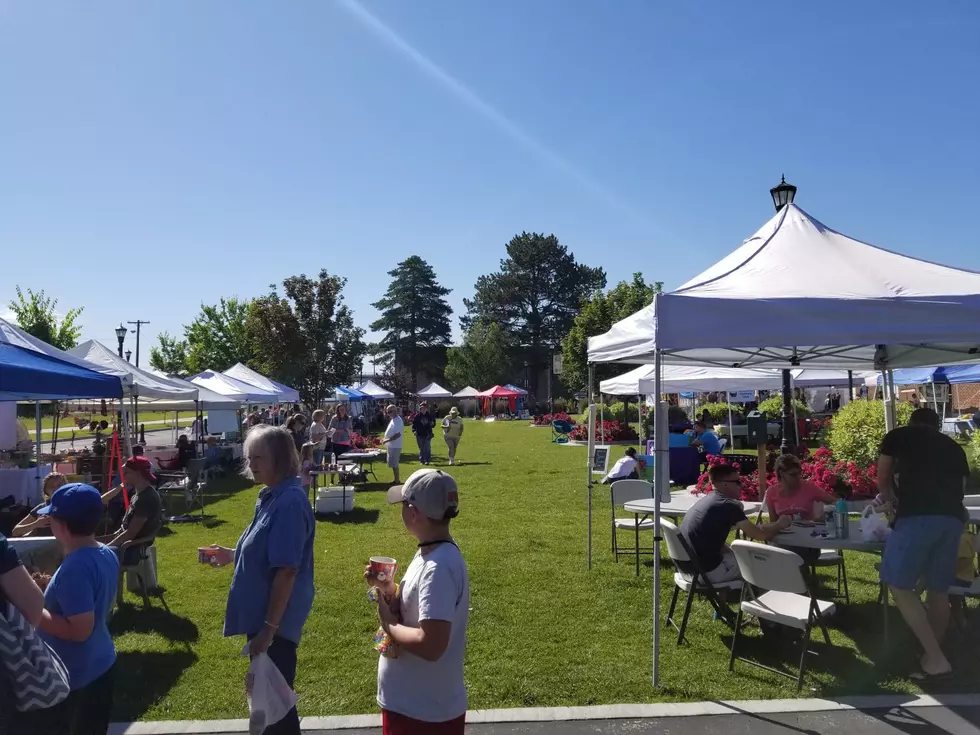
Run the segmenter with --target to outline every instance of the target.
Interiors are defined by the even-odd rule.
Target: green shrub
[[[697,420],[701,419],[703,412],[707,411],[713,423],[727,423],[729,415],[729,405],[726,401],[725,403],[710,403],[699,405],[695,411]],[[731,413],[733,417],[741,416],[743,408],[741,404],[731,404]]]
[[[877,460],[881,443],[885,435],[884,405],[882,401],[855,400],[847,404],[833,418],[828,434],[829,446],[837,460],[852,461],[863,467]],[[906,425],[913,410],[909,402],[898,402],[896,406],[899,426]]]
[[[553,412],[556,413],[566,412],[568,408],[568,401],[564,398],[555,398],[553,401]]]
[[[638,419],[638,404],[634,401],[627,404],[622,402],[618,402],[604,406],[602,410],[603,418],[608,421],[611,420],[620,421],[630,425],[635,425]],[[598,407],[597,409],[597,418],[598,416]]]
[[[766,414],[769,420],[779,419],[782,415],[782,395],[775,395],[766,399],[759,404],[758,410]],[[802,401],[794,398],[793,403],[795,405],[797,416],[801,418],[810,416],[811,412],[807,405]]]

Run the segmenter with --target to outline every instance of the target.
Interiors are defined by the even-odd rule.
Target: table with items
[[[52,465],[43,465],[39,467],[33,467],[24,469],[18,468],[0,468],[0,498],[13,497],[15,504],[33,507],[41,501],[41,483],[44,477],[53,471]]]
[[[30,572],[40,572],[46,574],[53,574],[61,563],[64,557],[63,549],[57,540],[50,536],[31,536],[19,538],[8,538],[7,542],[11,548],[16,550],[21,561]]]
[[[354,506],[355,494],[353,479],[358,469],[358,465],[350,463],[341,463],[337,465],[329,465],[319,469],[310,470],[312,502],[315,514],[339,513],[352,511]],[[340,487],[329,485],[319,488],[319,479],[323,476],[338,476]]]
[[[373,467],[374,462],[386,456],[386,452],[382,450],[368,450],[366,451],[354,451],[345,453],[337,457],[338,461],[351,462],[363,468],[366,463],[368,471],[377,480]]]

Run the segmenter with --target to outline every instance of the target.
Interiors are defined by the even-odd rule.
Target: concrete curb
[[[473,710],[467,713],[467,724],[475,724],[640,719],[716,715],[763,714],[856,710],[885,710],[894,708],[951,707],[980,707],[980,693],[938,696],[918,695],[888,695],[823,699],[798,699],[604,705],[587,707],[523,708],[484,710]],[[114,723],[109,730],[110,735],[200,735],[212,733],[248,733],[248,721],[244,719],[233,720],[136,722],[132,723]],[[302,718],[301,728],[308,731],[365,729],[382,727],[380,714]]]

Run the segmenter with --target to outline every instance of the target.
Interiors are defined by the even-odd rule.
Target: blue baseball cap
[[[46,515],[61,519],[82,520],[89,520],[97,518],[103,513],[103,506],[100,492],[93,486],[83,483],[70,483],[60,487],[52,494],[49,504],[37,511],[37,515],[41,516]]]

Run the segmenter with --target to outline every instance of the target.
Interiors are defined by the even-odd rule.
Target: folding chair
[[[554,420],[552,423],[552,442],[555,443],[562,444],[567,443],[570,439],[569,435],[573,428],[571,422],[566,420]]]
[[[641,551],[639,545],[639,530],[653,530],[655,526],[653,519],[649,518],[640,519],[639,514],[634,514],[634,518],[616,518],[616,508],[632,501],[653,498],[653,484],[637,479],[613,481],[610,492],[612,511],[611,521],[612,539],[612,549],[616,562],[620,553],[635,552],[635,569],[637,577],[639,573],[639,556]],[[634,548],[618,548],[617,529],[629,529],[634,531]],[[656,550],[652,547],[648,549],[643,549],[643,553],[654,554]]]
[[[182,473],[159,473],[158,477],[163,481],[157,488],[168,509],[163,515],[167,521],[176,523],[193,522],[203,520],[205,516],[205,507],[204,488],[209,478],[209,471],[205,470],[206,458],[196,458],[188,461],[186,470]],[[180,515],[171,515],[170,500],[174,494],[182,494],[184,501],[184,513]],[[191,515],[194,509],[200,510],[200,515]]]
[[[732,611],[721,599],[718,590],[739,590],[743,587],[741,579],[714,584],[705,575],[691,550],[675,524],[668,520],[661,518],[660,523],[661,530],[666,543],[668,553],[677,571],[674,575],[674,589],[666,619],[678,632],[677,646],[682,644],[694,596],[699,595],[707,599],[718,615],[731,629],[735,626]],[[673,618],[680,591],[688,592],[682,621],[679,628]]]
[[[953,602],[961,611],[965,613],[966,603],[967,598],[980,599],[980,576],[977,576],[975,567],[972,582],[969,586],[954,585],[950,587],[948,593],[953,600]],[[974,565],[976,568],[976,556],[980,554],[980,535],[975,535],[973,541],[973,548],[975,556]]]
[[[117,589],[117,606],[123,604],[123,590],[125,582],[125,573],[130,572],[136,575],[145,609],[150,607],[147,582],[143,575],[145,568],[145,564],[150,560],[150,550],[155,540],[155,535],[125,542],[118,549],[118,555],[120,562],[120,571]],[[126,551],[132,547],[139,547],[139,559],[136,563],[124,564]]]
[[[833,603],[817,599],[802,572],[803,560],[795,553],[773,546],[738,540],[732,542],[731,548],[736,557],[744,582],[738,615],[732,641],[729,669],[733,672],[736,658],[762,669],[791,678],[791,674],[736,655],[737,645],[741,634],[743,614],[757,619],[803,631],[799,669],[797,677],[797,690],[801,690],[812,628],[815,624],[821,628],[826,644],[830,646],[830,639],[825,620],[827,616],[834,614],[836,609]]]

